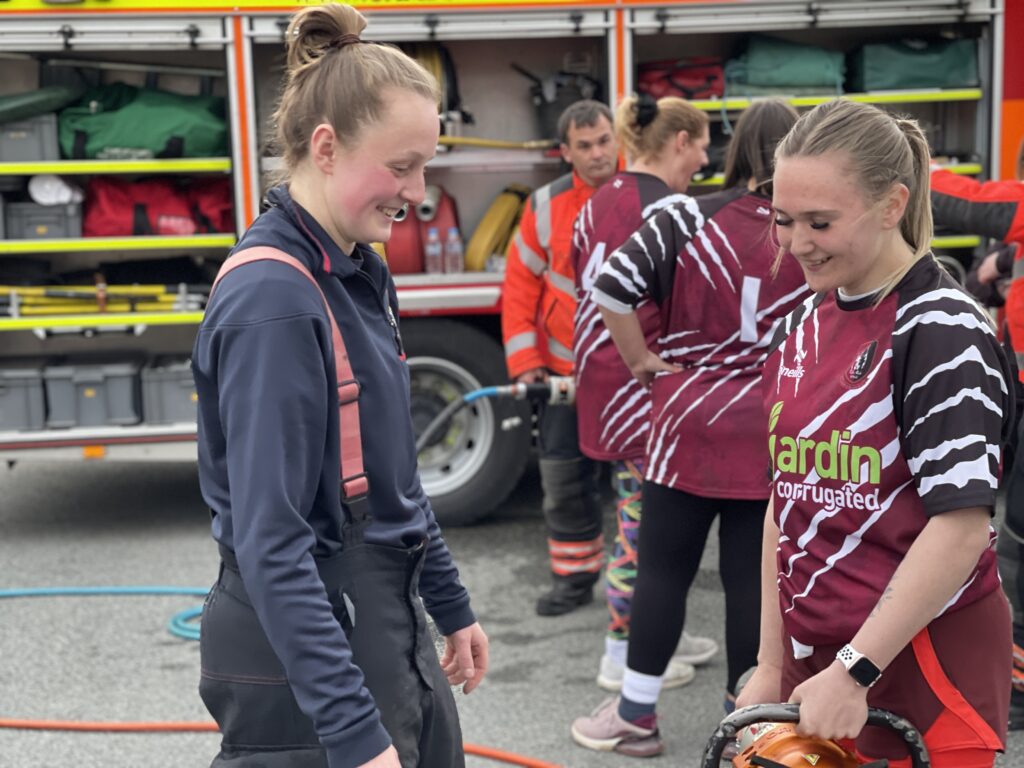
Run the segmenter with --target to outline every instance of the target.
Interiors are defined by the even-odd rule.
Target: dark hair
[[[615,122],[611,109],[605,104],[596,100],[584,99],[575,102],[565,109],[558,118],[557,129],[560,140],[564,144],[568,144],[568,133],[571,127],[586,127],[595,126],[601,117],[606,118],[611,126]]]
[[[380,44],[368,44],[358,38],[368,22],[361,14],[349,6],[338,3],[302,9],[293,16],[286,31],[287,51],[286,81],[274,116],[276,144],[284,159],[286,177],[309,152],[309,141],[314,128],[322,122],[329,122],[341,141],[354,139],[362,127],[380,118],[384,103],[384,93],[389,87],[414,92],[435,102],[440,98],[437,82],[421,65],[396,48]]]
[[[775,148],[797,121],[799,115],[791,105],[780,99],[773,98],[755,101],[742,114],[736,125],[726,153],[723,187],[727,188],[746,183],[752,179],[761,193],[771,197],[773,191],[772,182]]]
[[[650,95],[628,96],[617,106],[615,127],[617,138],[627,157],[631,160],[639,158],[649,160],[657,157],[671,140],[681,131],[687,131],[691,141],[699,139],[707,129],[709,121],[706,113],[679,97],[664,97],[655,101]]]

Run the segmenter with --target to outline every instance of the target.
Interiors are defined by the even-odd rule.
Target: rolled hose
[[[779,722],[794,723],[799,721],[799,706],[795,704],[761,704],[738,709],[721,721],[720,725],[707,744],[701,765],[702,768],[719,768],[722,754],[728,742],[736,738],[739,731],[753,724],[767,722]],[[875,708],[869,708],[868,713],[867,725],[887,728],[894,731],[902,737],[910,753],[912,768],[930,768],[931,764],[929,755],[921,734],[909,721],[890,712]]]
[[[190,721],[127,722],[75,721],[17,718],[0,718],[0,729],[54,731],[123,733],[160,733],[217,732],[218,728],[215,722]],[[158,586],[139,586],[135,587],[68,587],[5,589],[0,590],[0,598],[106,596],[206,596],[208,589]],[[465,743],[464,750],[467,754],[523,768],[563,768],[556,764],[489,747]],[[177,614],[167,626],[173,634],[188,639],[198,639],[198,628],[190,622],[201,614],[202,608],[192,608]],[[176,622],[181,625],[180,629],[188,634],[175,631],[173,627]]]

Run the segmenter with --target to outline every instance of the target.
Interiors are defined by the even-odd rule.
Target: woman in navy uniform
[[[396,215],[424,197],[424,168],[437,149],[437,85],[429,74],[397,49],[360,40],[366,19],[346,5],[325,5],[298,12],[287,29],[288,77],[274,120],[289,179],[268,193],[269,207],[243,236],[220,275],[195,344],[193,366],[199,397],[199,477],[222,558],[220,577],[207,599],[202,622],[200,694],[224,735],[214,767],[408,768],[464,765],[461,736],[450,684],[472,691],[487,669],[487,639],[477,623],[419,478],[409,408],[409,375],[399,331],[395,287],[383,261],[366,243],[387,240]],[[445,637],[446,649],[439,665],[422,605]]]

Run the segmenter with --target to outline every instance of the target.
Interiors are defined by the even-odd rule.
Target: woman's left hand
[[[866,724],[868,712],[867,699],[868,689],[858,685],[849,674],[838,659],[821,672],[805,681],[794,689],[789,702],[800,704],[800,718],[796,731],[803,736],[814,736],[827,739],[856,738]]]
[[[478,622],[445,637],[445,649],[440,663],[450,685],[455,686],[464,683],[463,692],[467,694],[474,690],[483,678],[488,668],[489,640]]]

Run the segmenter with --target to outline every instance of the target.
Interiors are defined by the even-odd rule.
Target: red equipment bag
[[[188,198],[177,185],[167,179],[155,179],[133,182],[113,178],[97,177],[87,183],[83,223],[83,237],[107,237],[149,235],[166,235],[187,236],[197,233],[197,227]]]
[[[657,99],[669,96],[677,96],[688,100],[718,98],[724,94],[725,83],[724,70],[721,59],[714,57],[687,57],[674,60],[665,60],[643,63],[638,66],[637,88],[639,92],[648,94]]]
[[[193,218],[197,225],[197,231],[204,233],[233,233],[235,228],[231,181],[225,178],[194,179],[186,190],[186,194],[191,206]]]
[[[82,234],[87,237],[106,237],[152,235],[186,236],[202,233],[232,233],[234,229],[231,182],[227,179],[197,179],[185,188],[170,180],[160,178],[131,182],[116,178],[96,177],[87,184]]]

